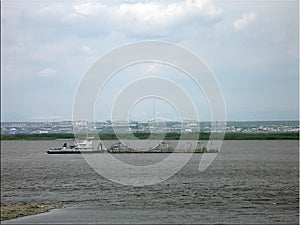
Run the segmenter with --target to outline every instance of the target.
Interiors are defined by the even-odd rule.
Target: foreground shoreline
[[[23,203],[25,204],[20,204],[16,203],[18,204],[1,204],[1,221],[13,219],[21,217],[43,213],[50,211],[52,209],[56,208],[58,207],[54,205],[42,204],[29,204]]]
[[[117,136],[114,134],[99,134],[99,138],[102,140],[118,140],[118,138],[127,139],[131,139],[134,137],[140,139],[150,139],[154,140],[165,136],[164,140],[180,140],[178,139],[187,140],[209,140],[210,136],[210,133],[186,133],[182,134],[178,133],[168,133],[164,134],[158,133],[150,134],[152,133],[140,133],[128,134],[122,134]],[[299,140],[299,132],[287,132],[285,133],[226,133],[223,140]],[[1,134],[1,140],[46,140],[69,139],[74,139],[74,133],[68,133],[64,134],[60,133],[58,134]],[[213,138],[211,139],[223,139],[221,134],[214,133],[212,134]],[[86,134],[76,136],[78,138],[85,138]]]

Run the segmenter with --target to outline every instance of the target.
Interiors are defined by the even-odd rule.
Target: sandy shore
[[[12,219],[25,216],[38,214],[41,213],[49,211],[51,209],[53,209],[57,207],[53,205],[37,204],[1,204],[1,221],[6,220]]]

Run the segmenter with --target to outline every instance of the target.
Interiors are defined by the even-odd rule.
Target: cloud
[[[82,52],[87,53],[87,54],[92,52],[92,49],[90,47],[86,46],[83,46],[80,48]]]
[[[254,22],[255,22],[257,16],[256,13],[251,12],[249,13],[244,13],[242,16],[242,18],[239,18],[234,21],[234,25],[233,23],[235,29],[238,30],[243,29],[247,27]]]
[[[161,71],[161,64],[155,63],[149,63],[149,65],[148,65],[146,70],[148,74],[149,73],[156,73],[160,71]]]
[[[169,22],[174,19],[185,15],[189,13],[200,13],[209,17],[214,17],[218,16],[221,12],[221,10],[215,7],[210,0],[187,0],[185,1],[177,2],[166,4],[161,2],[157,2],[149,1],[151,2],[124,3],[117,6],[111,6],[102,4],[98,2],[81,3],[73,5],[74,12],[73,16],[87,16],[100,14],[102,13],[119,18],[131,17],[137,20],[137,21],[148,22],[150,21],[157,24],[165,21]]]
[[[110,33],[112,29],[118,31],[126,32],[128,34],[134,34],[167,33],[166,30],[173,27],[184,26],[188,24],[190,26],[194,24],[205,24],[214,22],[220,18],[221,10],[214,5],[211,0],[184,0],[186,1],[181,1],[169,3],[149,1],[150,2],[123,3],[119,5],[106,5],[99,2],[90,2],[75,4],[72,7],[72,11],[62,18],[62,21],[66,23],[72,24],[76,23],[77,27],[85,29],[87,24],[94,30],[92,32],[105,30]]]
[[[71,113],[73,97],[78,83],[89,65],[102,55],[114,48],[126,43],[145,40],[155,40],[171,42],[187,48],[202,58],[210,67],[220,82],[227,99],[234,99],[234,95],[242,97],[236,101],[229,101],[228,110],[242,109],[246,111],[255,108],[256,99],[266,105],[275,97],[274,84],[282,97],[277,101],[274,110],[290,106],[294,107],[293,112],[298,112],[299,90],[298,73],[299,55],[297,50],[299,42],[298,33],[298,6],[296,1],[281,1],[274,4],[252,1],[246,3],[239,1],[187,0],[172,0],[164,1],[152,0],[106,1],[85,0],[69,1],[65,0],[55,1],[30,1],[5,1],[3,5],[2,25],[3,87],[3,108],[5,114],[21,110],[28,119],[35,115],[57,115],[52,109],[58,109],[63,118],[68,118]],[[175,78],[176,71],[157,65],[147,65],[137,72],[136,67],[129,71],[132,78],[149,74]],[[178,81],[190,90],[194,90],[184,78],[178,77]],[[38,95],[43,95],[43,102],[26,101]],[[244,105],[244,99],[254,99],[252,104]],[[65,97],[61,107],[56,107],[61,98]],[[265,92],[265,98],[260,98],[261,90]],[[32,108],[40,108],[40,112],[32,112]],[[126,83],[125,77],[122,81],[115,80],[116,83]],[[195,99],[199,99],[199,95],[191,94]],[[112,89],[119,86],[112,82]],[[35,79],[39,76],[49,79]],[[267,85],[271,79],[273,85]]]
[[[37,73],[38,76],[43,77],[49,77],[55,75],[57,73],[55,69],[50,68],[46,68],[42,70]]]

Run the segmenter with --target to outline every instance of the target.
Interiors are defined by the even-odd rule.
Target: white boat
[[[93,141],[94,137],[89,137],[87,136],[85,140],[74,145],[74,148],[77,149],[93,149]]]
[[[73,145],[68,146],[67,143],[64,143],[62,147],[58,148],[51,148],[46,152],[49,154],[72,154],[91,153],[98,153],[102,151],[100,150],[94,150],[93,147],[93,141],[94,137],[88,136],[87,135],[86,139],[81,142],[77,143],[76,143]]]

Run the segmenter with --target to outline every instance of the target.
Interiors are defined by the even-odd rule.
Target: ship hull
[[[101,151],[87,150],[49,150],[48,149],[47,154],[86,154],[97,153],[101,153]]]

